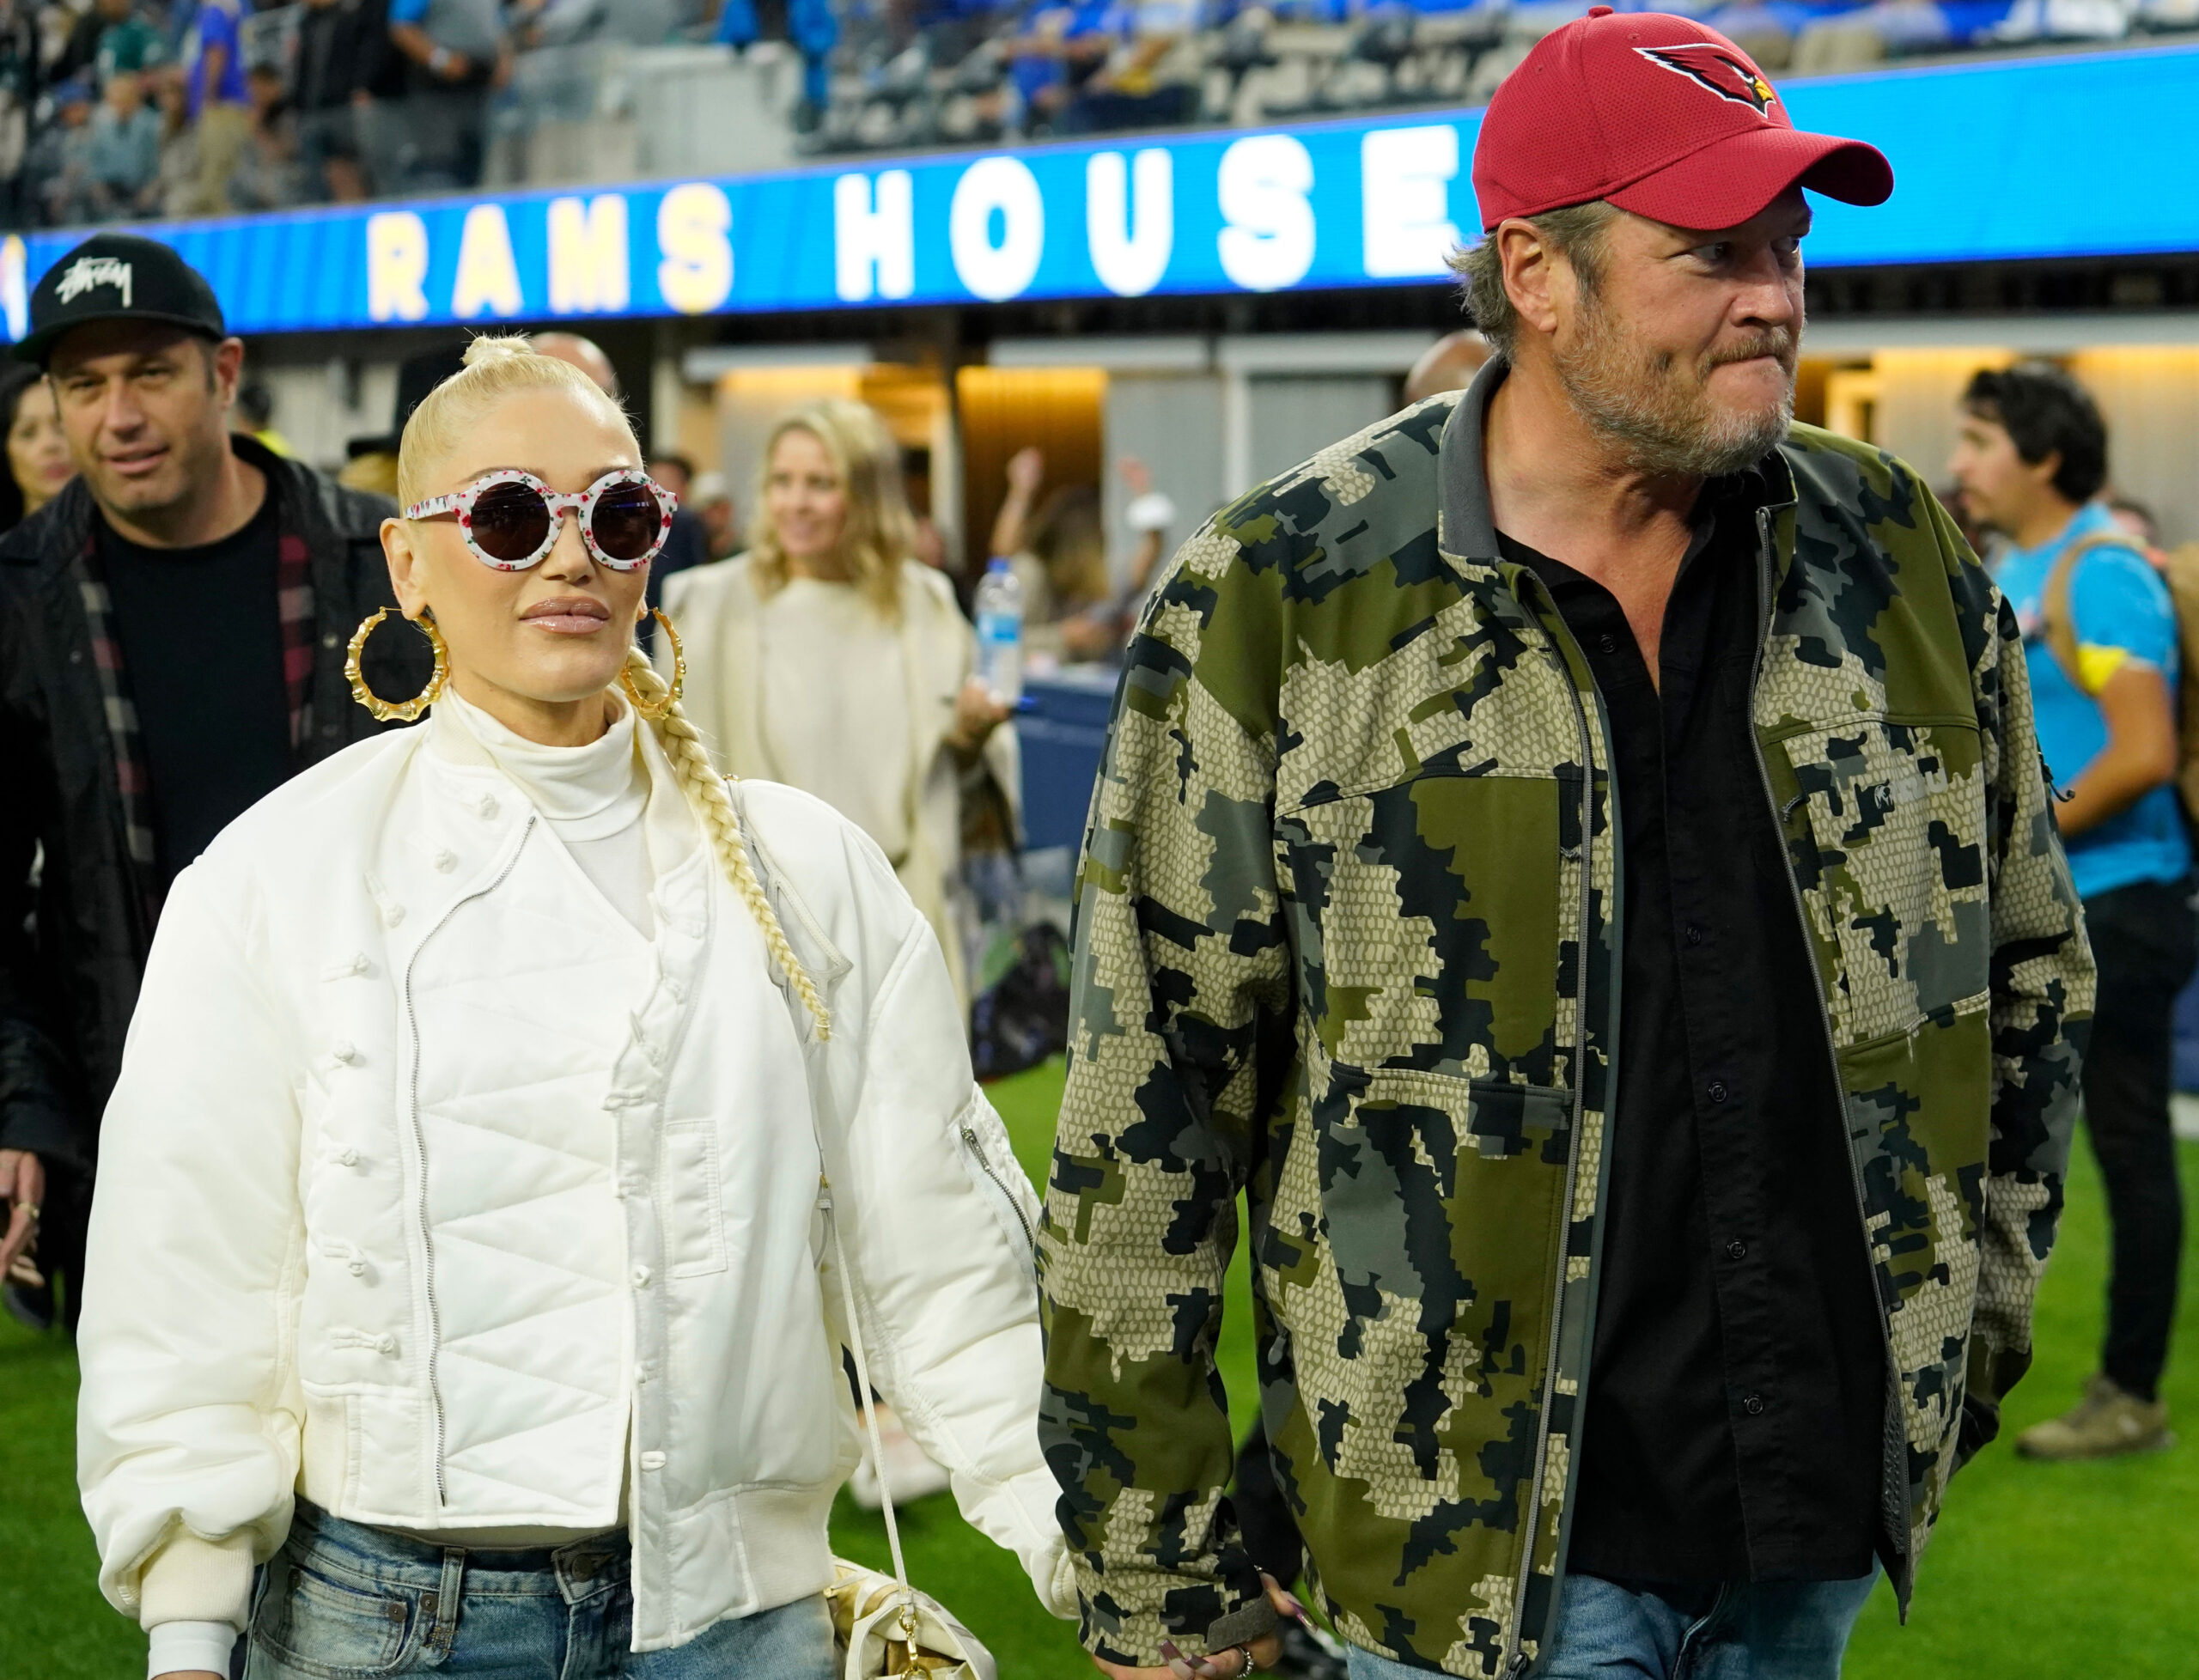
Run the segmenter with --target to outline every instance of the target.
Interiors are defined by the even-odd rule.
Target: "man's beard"
[[[1646,350],[1593,295],[1587,296],[1575,342],[1556,354],[1556,370],[1574,408],[1598,432],[1619,445],[1632,469],[1653,476],[1711,478],[1733,473],[1752,465],[1785,438],[1793,416],[1796,334],[1785,327],[1771,329],[1707,352],[1696,362],[1691,381],[1683,381],[1672,353]],[[1776,358],[1787,376],[1782,399],[1771,409],[1738,411],[1719,407],[1708,394],[1707,380],[1718,366],[1767,356]]]

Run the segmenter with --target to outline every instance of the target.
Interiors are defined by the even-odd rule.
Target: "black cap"
[[[16,358],[45,366],[58,339],[78,326],[110,320],[138,320],[170,324],[218,341],[228,335],[221,308],[208,282],[166,244],[138,235],[102,232],[82,242],[58,260],[39,282],[29,300],[29,332],[14,349]]]
[[[347,453],[351,459],[374,453],[397,453],[404,429],[414,411],[436,387],[463,369],[466,340],[461,338],[404,359],[399,368],[393,428],[388,433],[353,438],[347,443]]]

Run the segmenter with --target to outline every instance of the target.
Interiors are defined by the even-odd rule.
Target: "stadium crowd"
[[[699,52],[798,58],[782,113],[798,152],[831,154],[1213,123],[1255,124],[1325,113],[1483,102],[1541,38],[1587,9],[1577,0],[0,0],[0,219],[15,228],[170,218],[461,189],[566,167],[514,148],[501,172],[492,157],[497,136],[522,137],[547,115],[598,107],[606,54],[616,49],[685,44]],[[2196,0],[1736,0],[1688,8],[1774,70],[1804,76],[1922,57],[2153,39],[2199,29]]]

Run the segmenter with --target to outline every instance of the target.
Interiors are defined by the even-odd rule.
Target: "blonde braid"
[[[786,977],[814,1020],[820,1041],[831,1038],[831,1017],[818,989],[793,949],[752,867],[736,813],[723,780],[711,763],[696,728],[675,702],[653,723],[660,740],[727,876],[747,905],[762,934],[773,965]],[[669,691],[646,656],[637,648],[630,652],[624,675],[651,705]]]

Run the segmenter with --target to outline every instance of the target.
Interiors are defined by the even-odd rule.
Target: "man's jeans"
[[[481,1680],[835,1680],[838,1671],[829,1614],[820,1596],[710,1627],[681,1647],[637,1654],[631,1652],[630,1552],[623,1531],[552,1550],[492,1552],[441,1547],[332,1518],[301,1500],[288,1541],[260,1575],[247,1646],[245,1680],[353,1680],[353,1677],[434,1676]]]
[[[1877,1573],[1849,1581],[1687,1586],[1620,1582],[1576,1573],[1565,1580],[1556,1646],[1537,1671],[1538,1680],[1837,1680],[1849,1632],[1877,1580]],[[1422,1680],[1422,1672],[1354,1647],[1349,1653],[1350,1680]]]

